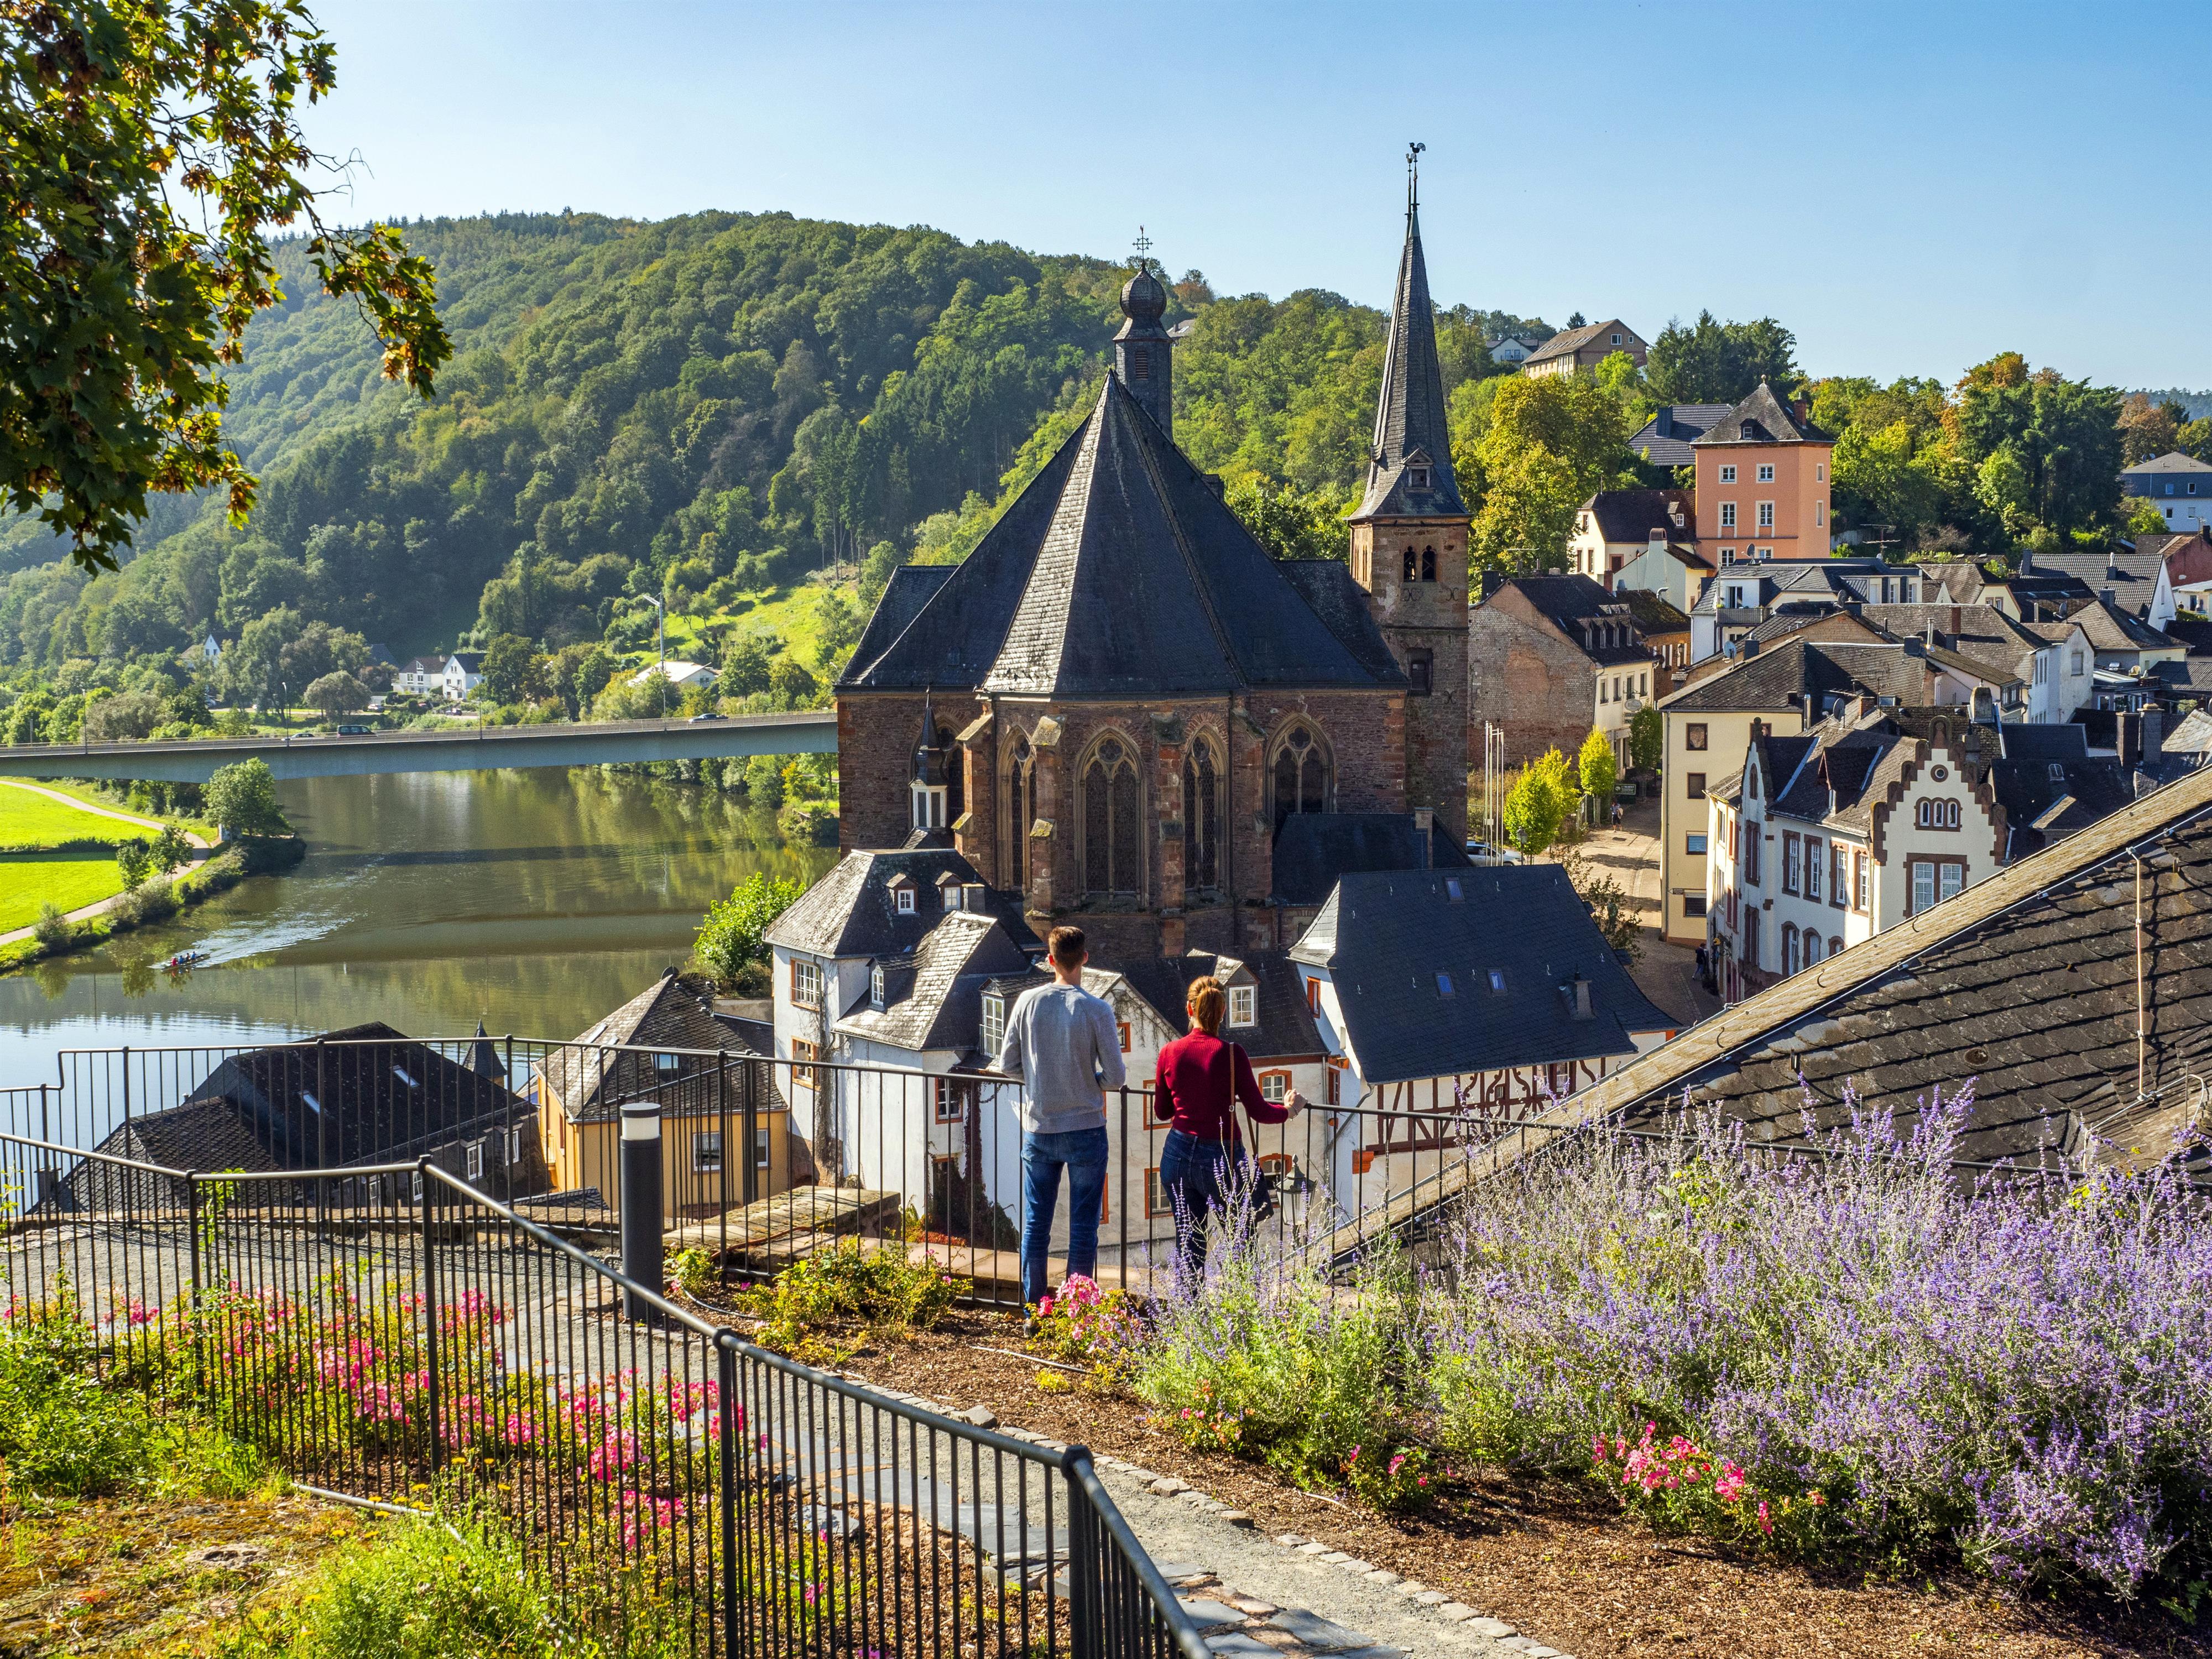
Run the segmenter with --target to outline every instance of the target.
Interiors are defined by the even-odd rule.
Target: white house
[[[1471,1133],[1478,1139],[1578,1090],[1674,1036],[1676,1021],[1648,1001],[1614,955],[1559,865],[1502,864],[1474,868],[1345,875],[1291,951],[1328,1053],[1345,1071],[1336,1097],[1307,1115],[1316,1146],[1310,1158],[1343,1213],[1366,1208],[1437,1171]]]
[[[482,683],[483,653],[479,652],[456,652],[445,659],[442,675],[442,689],[447,699],[457,702],[464,700]]]
[[[1610,592],[1625,567],[1655,548],[1693,542],[1695,532],[1685,492],[1674,489],[1628,489],[1597,491],[1583,503],[1567,544],[1570,571],[1589,577]],[[1686,611],[1693,599],[1677,603],[1677,608]]]
[[[418,696],[441,694],[444,690],[447,659],[442,653],[412,657],[398,666],[392,676],[393,690]]]
[[[714,680],[716,672],[712,666],[680,659],[670,659],[664,664],[654,663],[632,674],[630,684],[640,686],[647,685],[654,677],[664,672],[672,690],[679,693],[696,686],[709,684]]]
[[[2083,728],[2073,724],[1975,723],[1962,708],[1895,708],[1862,695],[1803,732],[1787,736],[1755,722],[1740,774],[1708,789],[1709,944],[1726,1000],[1735,1002],[1961,893],[2009,863],[2102,817],[2133,799],[2133,784],[2118,761],[2088,757]]]

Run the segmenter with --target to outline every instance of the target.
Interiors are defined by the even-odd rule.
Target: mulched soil
[[[1115,1395],[1048,1393],[1036,1387],[1036,1363],[980,1351],[1024,1346],[1014,1316],[957,1309],[933,1330],[865,1347],[841,1367],[848,1375],[925,1395],[960,1409],[985,1404],[1004,1421],[1177,1477],[1250,1514],[1267,1534],[1297,1533],[1430,1584],[1582,1659],[1698,1656],[1744,1659],[1933,1652],[1989,1653],[2015,1659],[2087,1659],[2087,1656],[2172,1656],[2212,1659],[2212,1639],[2154,1609],[2130,1614],[2105,1603],[2013,1600],[1962,1574],[1904,1582],[1776,1565],[1699,1539],[1656,1535],[1593,1486],[1489,1475],[1472,1480],[1418,1521],[1384,1516],[1290,1487],[1267,1470],[1225,1455],[1200,1453],[1148,1425],[1142,1405]]]

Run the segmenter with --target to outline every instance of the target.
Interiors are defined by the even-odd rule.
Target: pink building
[[[1834,439],[1778,398],[1765,382],[1695,441],[1697,548],[1718,568],[1743,560],[1823,560],[1831,553],[1831,471]]]

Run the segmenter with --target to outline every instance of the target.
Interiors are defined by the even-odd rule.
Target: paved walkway
[[[68,794],[14,780],[0,779],[0,786],[25,790],[95,816],[112,819],[159,834],[168,826],[157,820],[151,820],[123,811],[92,805]],[[118,906],[129,894],[121,892],[65,914],[63,920],[72,923],[94,918]],[[30,938],[36,929],[33,925],[0,933],[0,946]],[[211,848],[214,844],[192,831],[181,832],[192,848],[204,852]]]
[[[1626,811],[1622,826],[1594,830],[1580,850],[1591,866],[1613,877],[1627,891],[1644,925],[1638,960],[1631,971],[1638,987],[1655,1005],[1689,1026],[1720,1011],[1720,998],[1706,991],[1696,974],[1694,949],[1665,943],[1657,933],[1663,877],[1660,857],[1659,805],[1656,799],[1644,798]]]

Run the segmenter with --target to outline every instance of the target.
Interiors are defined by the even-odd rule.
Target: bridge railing
[[[0,1184],[16,1222],[58,1158],[102,1206],[0,1235],[0,1261],[11,1292],[0,1339],[68,1321],[112,1382],[158,1386],[265,1454],[311,1493],[410,1508],[433,1499],[497,1522],[544,1579],[571,1633],[614,1637],[613,1649],[739,1656],[869,1652],[1206,1659],[1206,1649],[1077,1447],[1052,1450],[957,1421],[765,1352],[651,1285],[635,1283],[510,1205],[425,1159],[344,1169],[206,1172],[0,1133]],[[401,1178],[396,1203],[364,1202],[364,1181]]]

